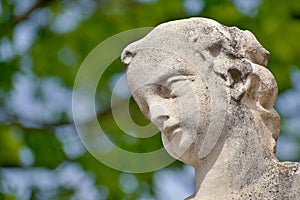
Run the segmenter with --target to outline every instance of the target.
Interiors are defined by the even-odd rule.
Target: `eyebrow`
[[[195,76],[193,75],[176,75],[178,76],[174,76],[167,78],[166,82],[166,86],[168,87],[172,84],[178,81],[187,80],[191,80],[191,81],[195,80]]]

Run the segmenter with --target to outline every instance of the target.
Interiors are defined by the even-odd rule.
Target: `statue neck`
[[[242,119],[234,119],[233,121],[239,120],[241,123],[234,126],[227,132],[227,136],[222,140],[206,158],[202,160],[195,166],[196,182],[196,193],[192,199],[196,200],[205,198],[210,200],[221,199],[230,194],[237,194],[244,188],[252,184],[260,178],[266,171],[271,164],[278,161],[270,148],[266,148],[266,146],[270,147],[271,137],[269,138],[265,135],[272,135],[264,125],[255,111],[252,116],[244,115]]]

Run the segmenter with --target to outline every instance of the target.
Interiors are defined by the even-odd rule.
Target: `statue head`
[[[249,31],[242,31],[235,27],[226,27],[212,20],[203,18],[192,18],[165,23],[158,26],[142,39],[127,46],[122,53],[122,61],[125,66],[130,90],[143,114],[157,126],[162,133],[163,144],[168,152],[174,157],[190,165],[195,165],[200,160],[206,157],[221,139],[225,137],[229,127],[233,126],[234,110],[242,107],[261,116],[262,122],[270,132],[270,136],[272,140],[274,149],[279,130],[279,123],[274,123],[274,119],[279,122],[279,116],[273,108],[277,95],[277,86],[273,76],[266,68],[269,54]]]

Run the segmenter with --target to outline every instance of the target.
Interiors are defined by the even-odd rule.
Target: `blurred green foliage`
[[[13,188],[12,184],[2,176],[5,169],[36,170],[38,173],[41,169],[51,172],[63,173],[63,166],[69,163],[87,174],[95,191],[101,192],[97,199],[137,199],[143,196],[155,198],[155,191],[153,185],[153,172],[134,175],[132,179],[138,182],[136,187],[124,189],[121,179],[124,173],[112,169],[102,164],[84,150],[75,131],[70,109],[71,105],[71,100],[70,96],[75,77],[81,63],[91,50],[102,41],[113,35],[126,30],[141,27],[152,27],[166,21],[195,16],[208,17],[216,20],[225,25],[234,26],[252,31],[265,48],[271,52],[269,67],[275,76],[281,93],[291,88],[290,78],[291,68],[300,66],[300,46],[298,41],[300,34],[300,5],[298,0],[283,1],[275,0],[175,0],[171,1],[155,0],[48,0],[28,0],[24,1],[10,0],[0,0],[0,165],[0,177],[2,181],[0,185],[0,199],[14,199],[18,197]],[[148,152],[162,147],[159,135],[145,140],[132,138],[123,133],[114,122],[110,108],[111,82],[116,75],[125,73],[120,61],[115,61],[105,73],[98,87],[97,102],[99,102],[98,119],[104,130],[117,145],[128,150],[138,152]],[[68,199],[79,193],[77,187],[60,182],[54,187],[43,190],[43,186],[36,186],[32,181],[27,182],[31,184],[27,189],[29,199]],[[133,119],[139,124],[147,123],[141,116],[134,101],[130,101],[130,108]],[[181,162],[174,162],[169,168],[182,166]]]

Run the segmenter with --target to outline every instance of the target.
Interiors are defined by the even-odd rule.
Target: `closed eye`
[[[166,99],[170,99],[171,97],[172,92],[169,88],[162,85],[158,85],[157,88],[157,94],[162,98]]]

